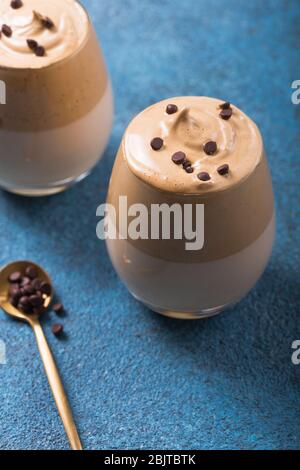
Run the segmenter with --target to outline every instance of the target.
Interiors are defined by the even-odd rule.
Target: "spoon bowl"
[[[30,323],[34,318],[38,318],[39,315],[35,314],[27,314],[21,311],[12,305],[9,300],[8,293],[11,284],[8,279],[11,274],[15,272],[20,272],[24,275],[26,267],[31,266],[35,268],[38,274],[38,278],[52,286],[52,282],[48,273],[44,270],[38,265],[30,261],[16,261],[5,266],[1,268],[0,273],[0,306],[5,312],[7,314],[22,321],[28,322]],[[47,309],[51,303],[53,298],[53,287],[51,290],[51,294],[45,298],[44,303],[44,309]]]

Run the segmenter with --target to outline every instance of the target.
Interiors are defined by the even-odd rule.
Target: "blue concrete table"
[[[298,0],[253,0],[249,2],[237,0],[104,0],[100,2],[85,0],[102,42],[112,76],[116,99],[116,120],[111,140],[103,160],[89,178],[64,194],[40,200],[32,200],[0,193],[0,263],[29,258],[42,264],[51,274],[68,311],[63,320],[68,338],[59,342],[51,333],[52,313],[45,318],[44,327],[64,380],[84,444],[87,449],[111,448],[188,449],[295,449],[300,447],[300,368],[291,363],[292,342],[300,338],[298,293],[299,289],[299,181],[300,107],[291,103],[291,83],[300,77],[299,46],[300,5]],[[265,274],[250,295],[231,311],[208,321],[188,323],[166,319],[152,313],[135,301],[119,281],[109,261],[104,244],[96,238],[96,207],[104,201],[115,154],[125,127],[135,114],[153,102],[168,97],[187,94],[216,96],[231,101],[248,113],[262,129],[271,167],[276,195],[278,224],[277,239],[272,259]],[[10,320],[0,313],[0,337],[7,345],[7,364],[0,366],[0,449],[68,449],[68,444],[48,386],[32,332],[27,326]]]

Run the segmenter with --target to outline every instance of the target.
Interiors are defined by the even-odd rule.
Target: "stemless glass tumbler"
[[[0,107],[0,187],[15,193],[31,196],[41,196],[59,192],[84,178],[97,163],[106,146],[111,131],[113,115],[113,101],[110,81],[100,47],[93,27],[83,7],[75,1],[59,0],[35,2],[29,0],[19,9],[9,8],[10,1],[5,1],[0,9],[0,18],[10,23],[11,35],[2,34],[0,48],[0,78],[2,89],[2,103]],[[33,7],[40,9],[38,13]]]

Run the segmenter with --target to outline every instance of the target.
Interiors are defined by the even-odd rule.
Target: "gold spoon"
[[[25,261],[18,261],[5,266],[0,271],[0,306],[6,314],[23,321],[27,322],[32,327],[35,334],[38,346],[52,392],[67,435],[69,439],[72,450],[82,450],[82,446],[80,440],[68,401],[52,354],[42,329],[39,319],[39,315],[35,314],[27,315],[10,304],[8,297],[8,293],[10,285],[8,278],[14,272],[25,272],[26,267],[31,266],[35,267],[38,274],[38,278],[52,286],[51,280],[47,273],[39,266],[31,262]],[[44,300],[44,307],[47,308],[51,303],[53,295],[53,288],[51,294]]]

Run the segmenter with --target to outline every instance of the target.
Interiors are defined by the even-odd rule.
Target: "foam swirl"
[[[8,37],[2,34],[0,41],[0,65],[8,67],[27,68],[40,68],[58,61],[70,55],[79,48],[87,34],[88,28],[88,18],[83,8],[74,0],[24,0],[22,8],[16,9],[10,8],[10,0],[2,0],[0,7],[0,24],[6,24],[10,26],[13,32],[12,36]],[[32,39],[45,48],[46,53],[44,57],[36,57],[28,47],[27,43],[27,39]],[[54,23],[54,27],[50,29],[45,28],[41,21],[41,16],[50,18]]]
[[[233,114],[230,120],[224,120],[219,117],[221,100],[204,97],[178,97],[160,102],[142,112],[132,121],[127,130],[123,141],[125,158],[133,172],[140,178],[162,190],[173,191],[183,193],[211,192],[225,189],[237,183],[251,173],[260,162],[263,154],[263,145],[260,133],[254,122],[236,107],[232,106]],[[171,161],[172,154],[179,151],[184,152],[191,163],[194,173],[186,173],[180,165],[176,165]],[[209,141],[216,141],[218,150],[214,155],[207,155],[202,148]],[[151,149],[150,142],[155,137],[161,137],[164,142],[162,149],[156,152]],[[177,105],[178,109],[177,113],[170,115],[166,114],[166,106],[171,103]],[[228,175],[220,175],[217,170],[223,164],[228,164],[230,169]],[[200,172],[207,172],[211,179],[207,181],[199,181],[197,176]]]

